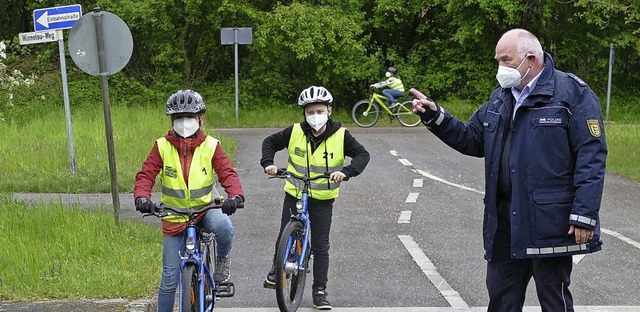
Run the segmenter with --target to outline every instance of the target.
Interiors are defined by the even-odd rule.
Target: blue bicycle
[[[197,216],[209,210],[222,208],[221,202],[217,201],[205,207],[184,209],[167,206],[163,204],[156,205],[156,211],[143,216],[152,215],[161,218],[172,215],[183,216],[187,223],[185,239],[185,254],[182,255],[179,290],[179,311],[198,312],[212,312],[219,297],[232,297],[235,292],[234,284],[230,282],[215,284],[213,277],[215,267],[211,264],[215,256],[216,248],[214,235],[197,228],[195,221]],[[242,208],[244,204],[239,204],[237,208]]]
[[[300,177],[294,173],[286,171],[286,169],[278,169],[277,175],[270,178],[289,179],[290,183],[294,179],[302,182],[302,197],[296,204],[297,214],[293,215],[282,231],[277,245],[275,269],[275,284],[277,301],[280,311],[287,312],[292,312],[298,309],[304,291],[310,256],[311,256],[310,223],[308,211],[308,195],[311,181],[319,179],[329,178],[328,174],[318,176],[312,178],[306,175]]]

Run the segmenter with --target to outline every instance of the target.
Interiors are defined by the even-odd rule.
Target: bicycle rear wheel
[[[199,304],[198,285],[198,271],[195,264],[190,263],[186,265],[182,271],[181,286],[182,291],[180,299],[181,301],[181,311],[190,312],[197,312]]]
[[[307,255],[302,255],[302,248],[304,237],[304,230],[303,223],[299,221],[291,221],[284,228],[279,241],[276,256],[275,274],[276,276],[276,295],[279,308],[282,312],[296,311],[299,307],[304,290],[306,279],[309,251],[307,251]],[[299,270],[298,266],[301,261],[304,261],[304,267]]]
[[[410,127],[414,127],[421,123],[420,116],[412,112],[413,108],[412,101],[406,101],[397,106],[396,115],[399,121],[403,126]]]
[[[361,100],[354,105],[352,109],[352,117],[354,121],[358,126],[366,128],[374,125],[378,121],[380,114],[380,110],[376,103],[372,103],[368,100]]]

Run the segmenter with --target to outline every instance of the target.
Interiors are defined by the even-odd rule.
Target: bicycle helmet
[[[206,107],[201,95],[199,93],[192,90],[179,90],[168,98],[166,105],[166,115],[171,115],[185,113],[191,113],[198,114],[206,112]]]
[[[305,89],[301,92],[299,96],[298,101],[299,106],[303,107],[309,104],[320,103],[328,105],[332,104],[333,98],[330,92],[325,88],[321,86],[312,86]]]
[[[393,75],[397,75],[397,69],[394,67],[390,67],[386,70],[389,72],[393,74]]]

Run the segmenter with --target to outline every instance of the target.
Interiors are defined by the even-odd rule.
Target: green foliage
[[[374,59],[366,55],[366,49],[361,40],[362,30],[362,14],[348,14],[335,7],[325,6],[315,6],[299,3],[289,5],[277,5],[273,12],[266,14],[256,32],[254,42],[250,49],[251,53],[255,55],[251,60],[249,79],[249,91],[259,98],[266,95],[276,100],[294,103],[298,93],[304,88],[310,85],[323,85],[336,95],[347,95],[353,93],[352,87],[360,81],[367,80],[379,69]]]

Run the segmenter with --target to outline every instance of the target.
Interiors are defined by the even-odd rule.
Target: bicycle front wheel
[[[198,271],[195,264],[187,264],[182,272],[181,284],[181,288],[182,292],[180,295],[181,305],[181,311],[190,312],[197,312],[199,308],[198,281]]]
[[[368,100],[361,100],[354,105],[352,109],[352,117],[354,121],[358,126],[366,128],[374,125],[378,121],[380,113],[379,107],[374,103],[372,103]]]
[[[397,106],[396,115],[399,121],[403,126],[410,127],[414,127],[421,123],[420,116],[412,112],[413,108],[412,101],[406,101]]]
[[[297,311],[301,301],[305,286],[309,253],[307,250],[307,255],[302,255],[302,246],[304,242],[304,230],[303,223],[299,221],[291,221],[284,228],[279,241],[276,256],[275,274],[276,276],[276,295],[278,304],[280,311],[287,312],[292,312]],[[298,270],[299,262],[304,262],[304,267]]]

